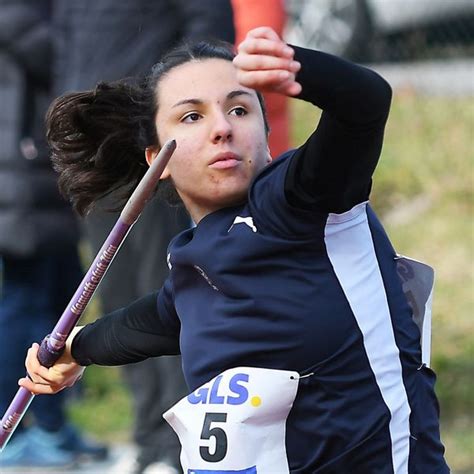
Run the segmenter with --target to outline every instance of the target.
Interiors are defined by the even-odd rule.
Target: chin
[[[248,192],[248,186],[243,188],[237,189],[231,191],[228,189],[223,193],[216,196],[215,202],[218,202],[223,207],[228,207],[232,206],[237,205],[246,201]]]

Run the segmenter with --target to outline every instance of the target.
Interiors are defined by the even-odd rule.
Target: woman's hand
[[[263,92],[277,92],[291,96],[298,95],[301,91],[301,85],[294,79],[302,64],[293,60],[294,50],[283,41],[274,30],[268,27],[259,27],[248,32],[246,38],[238,47],[238,53],[233,62],[237,69],[237,76],[240,83],[244,86]]]
[[[53,394],[73,385],[78,380],[82,377],[85,367],[79,365],[72,357],[70,353],[70,343],[75,335],[81,328],[75,328],[75,330],[71,335],[65,348],[64,352],[51,368],[47,368],[42,366],[38,360],[38,355],[39,345],[35,342],[28,351],[25,364],[30,378],[26,377],[19,380],[18,384],[34,394]]]

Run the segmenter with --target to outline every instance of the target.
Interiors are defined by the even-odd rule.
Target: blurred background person
[[[106,0],[58,0],[55,4],[55,37],[57,41],[56,82],[55,95],[76,90],[91,89],[99,82],[146,74],[163,53],[183,39],[215,37],[231,42],[235,40],[231,5],[229,0],[156,0],[152,2],[145,0],[126,1]],[[180,447],[178,439],[161,415],[178,400],[188,393],[182,373],[180,356],[144,360],[138,364],[124,367],[125,376],[131,391],[135,417],[134,440],[138,448],[138,454],[133,466],[117,466],[117,472],[126,473],[178,472]],[[108,313],[161,286],[167,275],[166,252],[169,241],[179,232],[190,225],[190,219],[183,209],[170,207],[156,198],[147,207],[118,254],[99,289],[101,300],[101,313]],[[105,211],[115,207],[114,196],[106,196],[98,209],[91,212],[85,222],[86,231],[94,254],[98,251],[118,217],[117,213]],[[152,235],[156,244],[152,249],[147,245]]]
[[[56,176],[51,166],[44,137],[43,117],[49,101],[51,81],[51,32],[49,0],[0,0],[0,259],[0,411],[2,416],[16,393],[18,376],[24,374],[23,351],[34,341],[39,341],[51,331],[82,278],[77,246],[79,237],[78,225],[68,203],[61,198],[57,189]],[[64,468],[71,464],[78,455],[88,455],[96,459],[106,457],[106,447],[84,440],[68,421],[65,412],[65,394],[61,393],[51,397],[37,397],[33,402],[29,413],[0,457],[0,468],[11,467],[20,469],[29,467]]]
[[[236,32],[236,45],[243,41],[248,31],[259,26],[268,26],[274,29],[280,37],[283,37],[287,16],[285,8],[285,0],[231,0],[234,13],[234,21]],[[272,93],[263,93],[264,96],[268,119],[270,127],[269,144],[270,150],[273,157],[277,157],[290,148],[290,121],[289,102],[287,97],[280,94]]]

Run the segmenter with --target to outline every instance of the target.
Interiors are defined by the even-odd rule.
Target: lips
[[[209,164],[209,167],[216,169],[227,169],[232,168],[238,165],[242,160],[239,156],[234,153],[230,152],[223,152],[225,153],[220,153],[213,158]]]

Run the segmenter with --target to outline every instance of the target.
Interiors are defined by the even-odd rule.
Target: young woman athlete
[[[131,363],[153,356],[181,353],[190,394],[165,414],[183,443],[182,464],[186,472],[333,473],[449,473],[439,435],[438,411],[432,372],[422,364],[419,333],[396,271],[395,252],[368,202],[372,175],[380,154],[392,94],[389,85],[372,71],[326,54],[286,45],[269,27],[250,31],[234,60],[229,48],[219,44],[201,43],[182,47],[168,54],[153,70],[146,90],[118,84],[103,84],[95,90],[59,98],[49,115],[49,136],[63,188],[81,212],[111,188],[136,182],[166,140],[175,139],[178,144],[162,178],[173,185],[197,226],[178,235],[169,246],[170,275],[163,289],[74,332],[61,359],[49,370],[36,361],[37,345],[32,346],[26,359],[31,380],[22,378],[19,384],[36,394],[54,393],[75,382],[88,364],[115,365]],[[304,145],[271,162],[267,145],[267,127],[262,104],[257,91],[275,91],[311,102],[323,110],[319,125]]]

